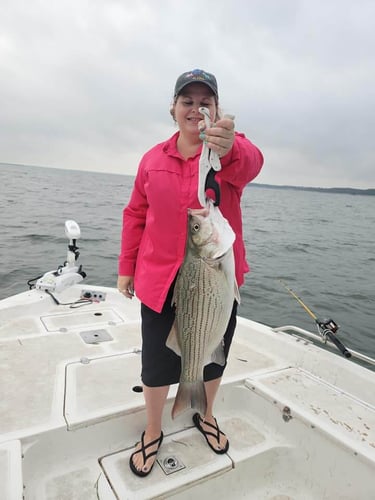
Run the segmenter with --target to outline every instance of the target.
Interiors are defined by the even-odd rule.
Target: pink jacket
[[[194,157],[184,160],[178,151],[176,145],[179,131],[165,142],[155,146],[143,156],[139,166],[130,200],[123,212],[123,222],[121,252],[119,258],[119,275],[134,276],[134,287],[138,298],[149,307],[158,312],[162,310],[168,291],[184,259],[187,236],[187,224],[188,208],[201,208],[197,197],[198,181],[198,167],[201,147]],[[257,176],[263,164],[263,157],[259,149],[242,134],[236,133],[234,143],[230,152],[221,159],[222,170],[216,174],[216,180],[220,183],[221,195],[220,210],[228,220],[236,235],[234,246],[236,277],[239,287],[244,283],[244,275],[249,269],[246,259],[242,231],[242,221],[240,200],[244,186]]]

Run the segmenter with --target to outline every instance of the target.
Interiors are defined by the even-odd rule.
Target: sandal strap
[[[200,422],[210,427],[216,431],[216,434],[210,431],[204,431],[206,435],[210,435],[214,437],[219,443],[220,440],[220,434],[224,436],[225,436],[225,433],[224,433],[220,430],[215,417],[213,417],[216,425],[210,423],[206,421],[199,416],[199,418]]]
[[[214,452],[218,454],[222,454],[226,453],[229,447],[229,442],[227,438],[226,443],[224,446],[220,444],[220,434],[226,438],[227,435],[220,430],[215,417],[211,417],[214,419],[216,425],[210,423],[202,419],[198,412],[193,415],[193,421],[195,425],[205,438],[209,446]],[[209,436],[215,439],[220,448],[216,448],[213,443],[209,440]],[[214,433],[203,428],[203,424],[206,424],[206,426],[211,428],[216,432]]]
[[[153,456],[157,454],[158,450],[158,449],[163,438],[163,433],[160,434],[159,438],[157,438],[151,442],[145,445],[144,440],[145,435],[145,431],[144,430],[141,437],[141,441],[142,445],[141,448],[133,453],[133,455],[142,452],[143,459],[144,465],[148,459]],[[158,448],[154,451],[146,455],[146,454],[145,450],[150,447],[158,443]]]

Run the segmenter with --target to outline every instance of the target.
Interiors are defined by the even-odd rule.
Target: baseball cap
[[[191,83],[202,83],[208,86],[212,91],[218,100],[218,92],[217,83],[216,79],[214,75],[205,71],[201,69],[193,69],[195,70],[188,71],[180,75],[177,80],[175,86],[174,97],[178,96],[184,87]]]

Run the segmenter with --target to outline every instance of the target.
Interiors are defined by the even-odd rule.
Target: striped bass
[[[227,220],[223,217],[219,209],[210,200],[205,209],[189,210],[187,245],[184,261],[178,274],[174,290],[173,302],[176,307],[176,317],[166,344],[181,357],[181,372],[179,385],[172,412],[172,418],[190,408],[194,408],[204,415],[207,405],[203,376],[204,366],[212,362],[224,365],[225,361],[223,346],[223,339],[231,314],[235,298],[239,303],[239,294],[235,276],[233,245],[235,235]]]

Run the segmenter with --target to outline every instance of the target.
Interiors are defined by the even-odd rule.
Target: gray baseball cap
[[[218,91],[216,77],[212,74],[200,69],[193,69],[195,70],[188,71],[180,75],[177,80],[175,86],[174,97],[177,97],[181,92],[184,87],[191,83],[202,83],[208,86],[212,91],[218,100]]]

